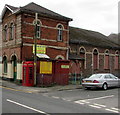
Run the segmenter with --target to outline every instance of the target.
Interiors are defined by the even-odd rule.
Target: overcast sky
[[[70,22],[70,26],[86,29],[100,32],[105,35],[108,35],[112,33],[118,33],[118,4],[119,0],[0,0],[0,15],[5,5],[6,4],[7,4],[18,7],[21,6],[23,6],[31,2],[37,3],[38,4],[46,8],[55,12],[73,19],[73,20],[74,21]]]

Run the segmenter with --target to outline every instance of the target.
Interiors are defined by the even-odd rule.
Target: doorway
[[[11,59],[12,63],[12,68],[13,80],[16,81],[17,77],[17,59],[15,55],[13,56],[12,57],[12,61]]]

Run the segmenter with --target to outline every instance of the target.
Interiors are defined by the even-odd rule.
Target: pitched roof
[[[115,43],[120,45],[120,42],[117,41],[120,39],[118,36],[118,34],[111,34],[108,36],[109,40],[110,40],[114,42],[115,42]]]
[[[89,30],[82,29],[80,28],[71,27],[69,28],[70,30],[70,43],[78,44],[82,44],[86,45],[84,44],[89,45],[95,46],[98,47],[96,46],[100,47],[111,48],[116,48],[120,47],[119,45],[109,40],[108,37],[98,32],[93,31]]]
[[[13,12],[19,8],[17,7],[16,7],[9,5],[6,4],[6,7],[13,11]]]
[[[70,21],[72,21],[72,19],[61,15],[52,11],[45,8],[39,5],[34,3],[35,2],[32,2],[23,7],[21,7],[21,10],[28,11],[35,12],[39,13],[39,15],[48,17],[52,17],[56,19],[60,19]]]
[[[20,8],[16,7],[6,4],[4,7],[3,11],[2,9],[1,19],[2,19],[7,9],[8,9],[13,13]]]
[[[5,5],[4,11],[5,10],[6,10],[7,7],[13,14],[14,12],[17,13],[22,12],[33,13],[37,13],[41,16],[46,17],[57,19],[68,21],[72,21],[72,19],[61,15],[52,11],[45,8],[39,5],[34,3],[35,2],[32,2],[22,7],[16,7],[9,5]]]

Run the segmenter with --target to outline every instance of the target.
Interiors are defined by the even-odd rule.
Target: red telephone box
[[[23,63],[23,74],[22,85],[25,86],[33,86],[34,84],[34,62],[32,61],[27,61]]]

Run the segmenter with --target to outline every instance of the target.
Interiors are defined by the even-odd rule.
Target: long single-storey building
[[[71,69],[71,73],[76,73],[81,75],[85,77],[85,76],[89,76],[90,74],[97,73],[101,73],[99,72],[106,73],[112,73],[115,75],[120,77],[120,43],[118,42],[118,38],[116,38],[116,42],[114,42],[106,36],[98,32],[93,31],[89,30],[82,29],[80,28],[70,27],[70,37],[69,46],[70,44],[69,58],[71,61],[71,65],[70,63]]]

